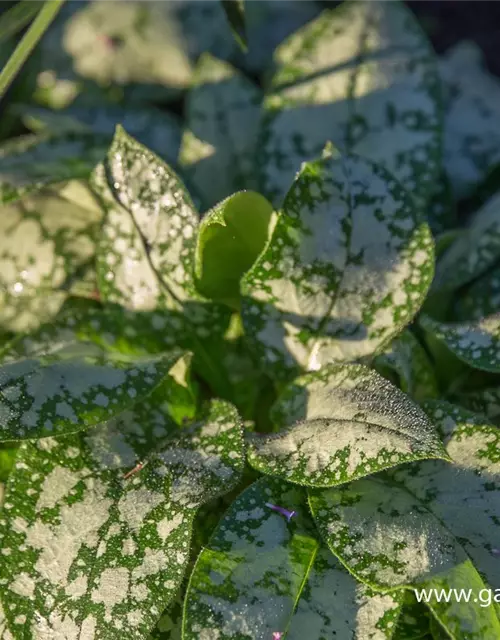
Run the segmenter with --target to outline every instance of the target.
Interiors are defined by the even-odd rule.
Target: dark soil
[[[441,53],[458,42],[465,39],[475,41],[483,52],[488,69],[500,77],[500,1],[466,0],[462,1],[452,0],[427,0],[425,1],[410,1],[406,4],[412,9],[428,34],[437,52]]]

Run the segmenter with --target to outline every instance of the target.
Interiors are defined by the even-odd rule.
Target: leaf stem
[[[2,98],[14,79],[45,32],[54,19],[63,4],[64,0],[47,0],[28,30],[23,37],[5,65],[0,74],[0,99]]]

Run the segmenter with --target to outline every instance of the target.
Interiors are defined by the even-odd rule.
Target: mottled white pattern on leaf
[[[253,189],[256,185],[254,155],[261,114],[260,105],[262,98],[259,89],[250,81],[228,64],[215,59],[207,53],[200,58],[195,74],[194,85],[187,97],[186,114],[186,127],[179,160],[188,179],[202,198],[207,209],[240,189]]]
[[[332,360],[349,361],[377,352],[410,321],[422,303],[433,275],[433,241],[427,224],[423,224],[409,196],[386,170],[356,156],[342,156],[327,151],[322,159],[304,165],[288,193],[268,246],[242,282],[243,303],[242,314],[247,335],[255,342],[255,349],[269,369],[282,376],[295,367],[313,370]]]
[[[319,17],[295,33],[278,48],[275,54],[277,69],[264,105],[267,110],[259,146],[258,165],[261,169],[264,194],[272,197],[275,204],[279,204],[301,162],[316,157],[329,139],[342,150],[352,151],[384,165],[410,190],[420,206],[425,204],[439,175],[440,125],[439,78],[432,50],[414,16],[399,2],[357,2],[349,1],[337,9],[324,11]]]
[[[272,416],[276,424],[285,428],[276,434],[255,436],[250,442],[248,457],[250,464],[261,472],[303,485],[321,487],[337,485],[406,462],[428,458],[444,458],[446,454],[432,425],[423,412],[404,394],[376,373],[360,365],[329,365],[319,372],[309,374],[297,379],[286,388],[272,410]]]
[[[500,371],[500,314],[498,313],[474,321],[459,323],[447,323],[439,322],[425,315],[421,317],[420,322],[421,326],[428,331],[436,338],[447,346],[458,358],[474,368],[496,373]]]
[[[221,401],[213,401],[202,419],[185,430],[174,429],[156,452],[148,449],[142,468],[130,476],[130,451],[137,456],[142,451],[136,447],[137,425],[130,421],[100,426],[88,433],[24,444],[21,448],[7,491],[8,509],[3,510],[0,525],[2,561],[0,572],[2,583],[2,601],[6,611],[8,629],[16,636],[22,630],[26,640],[38,640],[42,637],[70,640],[94,639],[144,638],[153,628],[165,608],[178,591],[189,557],[192,522],[199,506],[234,487],[240,479],[244,463],[243,441],[240,421],[234,407]],[[126,439],[128,450],[116,440],[117,426]],[[101,456],[107,442],[108,457]],[[21,612],[26,622],[18,622]]]
[[[439,62],[439,69],[443,84],[445,109],[444,128],[444,166],[457,199],[467,196],[487,176],[489,172],[500,160],[500,134],[498,130],[498,121],[500,117],[500,81],[485,69],[481,50],[474,42],[461,42],[446,53]]]
[[[478,590],[487,586],[497,588],[500,583],[500,574],[495,557],[499,527],[496,515],[500,508],[500,460],[498,455],[499,435],[497,428],[481,424],[469,414],[444,403],[433,402],[426,408],[447,440],[447,451],[454,464],[437,461],[423,461],[407,467],[401,467],[377,478],[361,480],[340,488],[310,494],[310,504],[318,527],[331,549],[358,578],[376,588],[390,588],[415,585],[442,588],[475,586]],[[492,609],[479,609],[477,605],[455,602],[450,609],[434,601],[429,605],[447,629],[459,638],[495,638],[500,632],[500,623]],[[471,619],[477,620],[471,629]]]

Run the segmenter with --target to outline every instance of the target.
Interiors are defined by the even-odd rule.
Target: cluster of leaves
[[[414,589],[500,589],[500,300],[500,192],[495,194],[500,148],[498,121],[500,85],[483,70],[476,51],[466,44],[438,60],[412,14],[400,2],[347,2],[318,16],[313,3],[249,3],[246,18],[249,54],[239,53],[219,3],[67,3],[33,59],[35,88],[22,76],[9,116],[22,119],[34,132],[0,146],[1,241],[0,490],[0,639],[279,640],[336,640],[499,639],[500,605],[461,600],[417,602]],[[183,121],[152,103],[176,97],[188,87]],[[455,206],[460,202],[479,208],[467,228],[457,229]],[[270,62],[270,30],[277,15],[285,36]],[[263,73],[263,90],[244,72]]]

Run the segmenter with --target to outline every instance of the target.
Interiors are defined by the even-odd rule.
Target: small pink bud
[[[275,631],[277,632],[273,632],[273,635],[272,640],[281,640],[283,636],[283,632]]]
[[[290,522],[291,518],[295,515],[296,515],[296,511],[290,511],[284,508],[277,505],[275,505],[271,503],[265,503],[265,506],[269,507],[269,508],[282,514],[287,520],[287,522]]]

